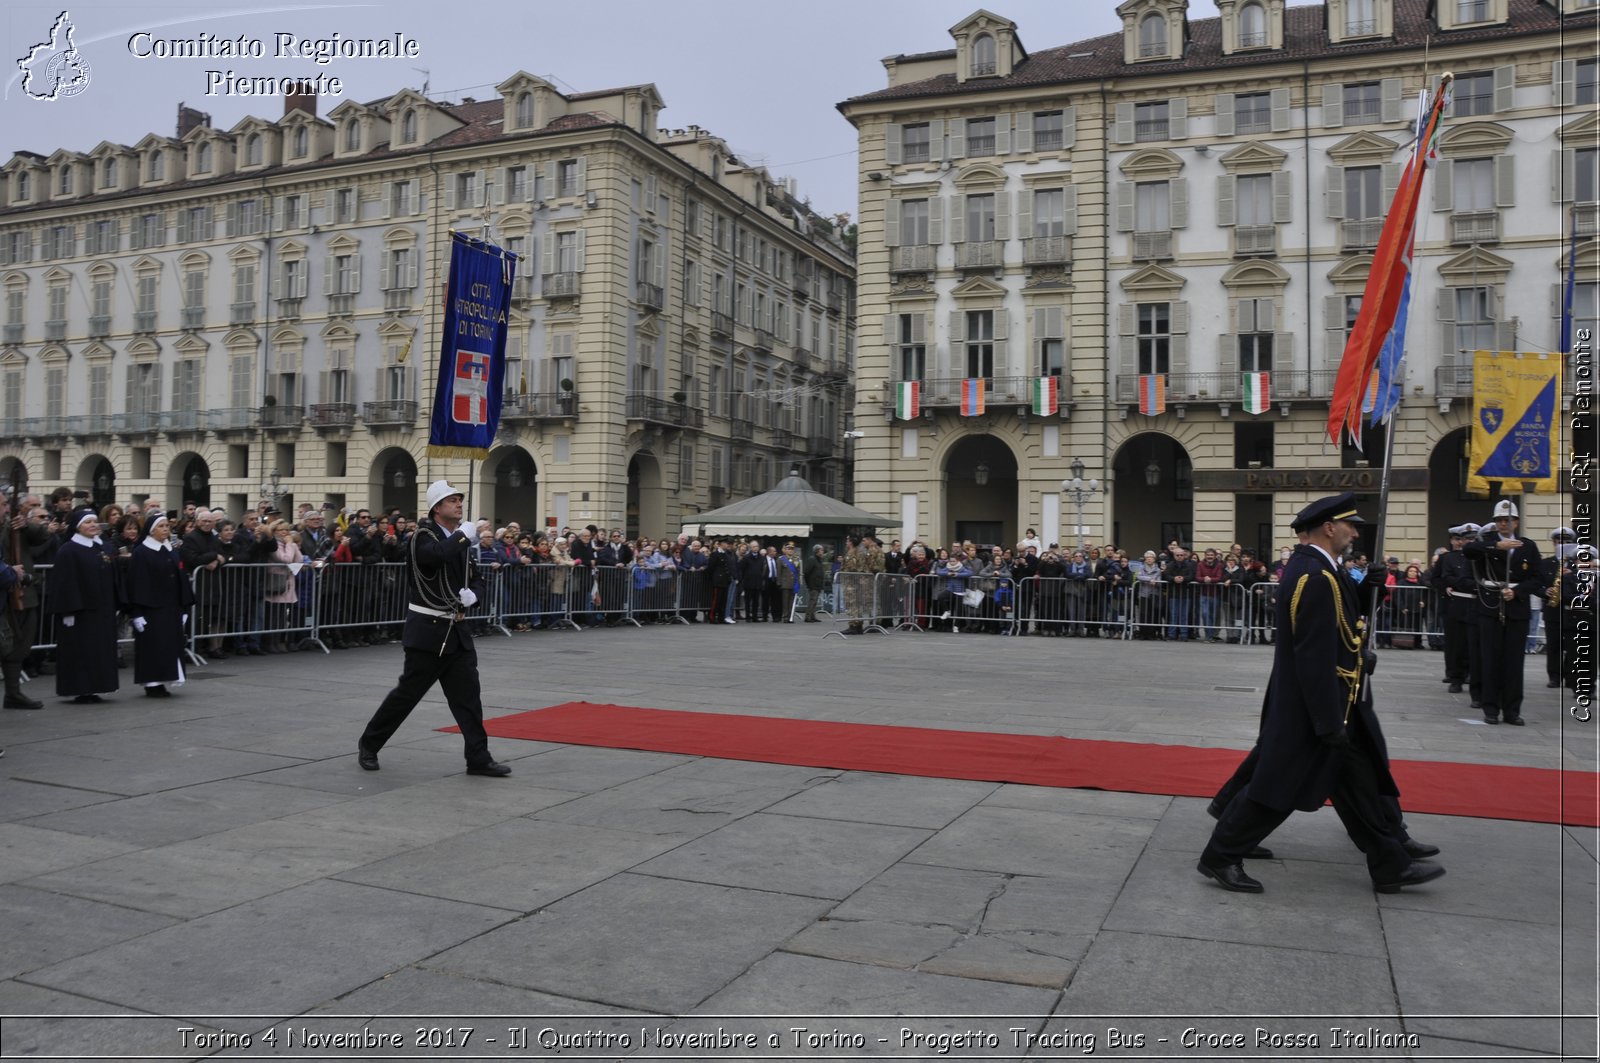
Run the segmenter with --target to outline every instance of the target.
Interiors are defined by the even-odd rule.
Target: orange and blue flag
[[[1139,376],[1139,405],[1140,413],[1149,416],[1156,416],[1166,413],[1166,380],[1164,374],[1149,374]]]
[[[961,416],[977,416],[985,413],[986,403],[985,378],[964,378],[961,383]]]

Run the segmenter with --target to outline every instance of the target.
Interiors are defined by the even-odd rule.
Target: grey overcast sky
[[[882,57],[951,47],[947,28],[979,8],[975,0],[818,0],[789,4],[728,0],[484,0],[477,2],[272,3],[217,0],[201,3],[67,2],[76,47],[89,68],[89,85],[74,97],[40,102],[24,93],[17,63],[49,35],[64,5],[11,0],[0,18],[4,31],[5,82],[0,107],[1,163],[18,149],[47,155],[59,148],[88,151],[104,140],[131,145],[150,132],[172,135],[179,101],[206,112],[225,130],[250,113],[274,119],[282,113],[280,100],[208,92],[211,70],[250,76],[323,74],[343,80],[343,97],[367,102],[425,82],[436,100],[493,96],[493,86],[520,68],[549,79],[568,92],[653,82],[665,101],[663,127],[700,126],[724,138],[742,158],[793,178],[818,211],[855,213],[854,130],[834,108],[838,101],[885,86]],[[994,0],[992,11],[1017,22],[1024,46],[1036,51],[1117,30],[1114,0]],[[323,66],[303,58],[273,58],[278,33],[300,38],[407,36],[421,49],[416,59],[334,59]],[[264,58],[138,58],[134,50],[150,51],[141,30],[160,40],[251,37],[264,43]],[[1190,18],[1212,17],[1212,2],[1191,3]]]

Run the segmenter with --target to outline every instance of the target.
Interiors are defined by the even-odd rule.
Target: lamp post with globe
[[[1085,466],[1081,459],[1075,457],[1070,464],[1072,477],[1061,482],[1062,490],[1073,498],[1076,509],[1076,534],[1080,548],[1086,545],[1084,521],[1084,507],[1085,499],[1102,490],[1102,485],[1098,479],[1083,479]]]

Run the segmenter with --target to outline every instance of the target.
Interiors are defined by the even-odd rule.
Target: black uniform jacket
[[[1531,620],[1531,597],[1542,593],[1546,586],[1541,555],[1537,546],[1532,540],[1519,536],[1506,537],[1492,530],[1484,538],[1470,541],[1464,546],[1464,552],[1485,579],[1511,584],[1515,591],[1515,598],[1504,602],[1504,616],[1511,620]],[[1481,615],[1499,615],[1501,598],[1496,590],[1483,587],[1479,595]],[[1522,545],[1510,550],[1500,550],[1496,544],[1503,538],[1516,538]]]
[[[1345,729],[1353,742],[1372,753],[1382,793],[1398,795],[1381,746],[1381,733],[1369,699],[1357,699],[1355,683],[1359,681],[1360,651],[1355,642],[1361,601],[1351,580],[1335,569],[1315,546],[1298,545],[1282,575],[1277,604],[1274,664],[1263,711],[1259,764],[1247,790],[1249,798],[1275,809],[1313,811],[1321,807],[1332,791],[1344,752],[1321,741]]]
[[[454,608],[460,589],[469,587],[482,601],[487,592],[479,568],[468,561],[476,547],[463,532],[447,533],[431,519],[420,520],[412,538],[410,555],[413,565],[410,582],[410,603],[430,610]],[[409,650],[421,650],[433,653],[466,651],[475,653],[470,635],[464,624],[449,617],[439,617],[408,609],[402,635],[402,645]]]

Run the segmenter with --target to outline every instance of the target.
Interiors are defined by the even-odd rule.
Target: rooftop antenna
[[[422,95],[428,96],[430,90],[431,72],[429,69],[421,68],[413,68],[414,71],[424,74],[424,81],[421,90]]]

